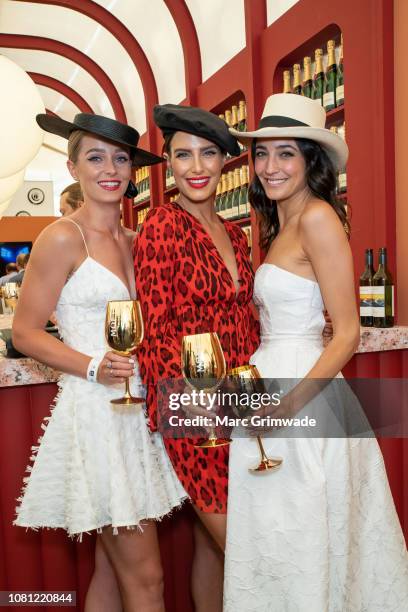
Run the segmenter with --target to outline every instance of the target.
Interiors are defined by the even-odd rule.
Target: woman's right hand
[[[136,363],[135,358],[131,357],[131,358],[122,356],[109,350],[104,356],[98,368],[97,377],[98,382],[105,385],[111,385],[119,383],[124,383],[126,378],[130,378],[134,374],[135,364]]]

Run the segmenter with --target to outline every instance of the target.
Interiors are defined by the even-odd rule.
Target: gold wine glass
[[[19,295],[19,284],[12,282],[5,283],[3,287],[3,294],[4,298],[5,306],[10,309],[13,314],[17,306],[17,302]]]
[[[140,303],[135,300],[108,301],[106,314],[105,329],[106,340],[110,348],[115,352],[121,355],[130,357],[132,351],[143,341],[144,329]],[[124,397],[111,400],[111,403],[117,405],[133,405],[143,403],[144,399],[132,396],[130,392],[129,382],[129,378],[125,378],[126,390]]]
[[[231,376],[238,384],[238,392],[246,393],[249,395],[254,392],[259,393],[265,393],[266,391],[259,372],[254,365],[246,365],[228,370],[228,376]],[[249,471],[255,473],[278,469],[284,460],[280,458],[269,458],[267,456],[260,436],[256,436],[256,438],[260,452],[261,460],[259,464],[253,468],[249,468]],[[238,406],[236,409],[239,415],[240,416],[244,416]],[[246,415],[248,411],[246,408],[245,413]]]
[[[199,391],[212,392],[216,391],[225,379],[226,373],[226,365],[224,356],[220,342],[217,333],[204,333],[194,335],[184,336],[182,342],[181,361],[183,377],[188,386]],[[203,448],[210,448],[220,446],[228,445],[231,440],[223,439],[217,439],[214,429],[211,427],[208,439],[196,447]]]

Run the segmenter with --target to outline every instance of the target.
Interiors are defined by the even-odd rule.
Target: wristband
[[[97,382],[97,374],[99,366],[102,360],[103,359],[100,359],[92,358],[88,365],[86,379],[90,382],[96,383]]]

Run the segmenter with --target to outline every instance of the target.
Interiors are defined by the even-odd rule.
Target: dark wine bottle
[[[334,40],[329,40],[327,44],[328,56],[328,65],[325,77],[325,89],[323,97],[323,103],[326,113],[336,107],[336,98],[337,76],[337,67],[335,55],[335,44]]]
[[[343,36],[341,33],[340,55],[337,76],[336,99],[336,106],[340,106],[344,104],[344,71],[343,48]]]
[[[316,61],[315,74],[313,84],[313,89],[312,98],[319,101],[323,105],[324,84],[325,80],[324,72],[323,67],[323,53],[322,49],[315,49],[315,63]]]
[[[363,327],[373,327],[373,279],[375,272],[373,266],[373,249],[365,249],[365,269],[360,278],[359,282],[360,290],[359,288],[360,304],[360,322]]]
[[[301,69],[300,64],[294,64],[293,69],[293,75],[294,79],[293,84],[293,93],[298,95],[302,95],[302,88],[301,73]]]
[[[373,319],[374,327],[383,328],[394,326],[394,287],[392,277],[387,267],[387,251],[385,247],[379,249],[379,264],[378,269],[373,278]]]
[[[312,98],[313,88],[313,83],[311,69],[311,58],[307,56],[304,59],[304,75],[303,90],[303,94],[305,97]]]

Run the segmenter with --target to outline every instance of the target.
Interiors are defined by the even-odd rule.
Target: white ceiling
[[[68,44],[84,53],[101,67],[113,82],[124,106],[128,122],[142,133],[146,130],[145,100],[140,76],[127,51],[110,32],[89,17],[68,8],[38,3],[13,0],[0,0],[0,33],[33,35],[49,38]],[[163,0],[95,0],[103,7],[113,14],[129,29],[145,53],[154,75],[160,103],[172,102],[177,103],[185,98],[184,60],[181,40],[175,23]],[[185,0],[194,22],[200,46],[203,80],[207,79],[245,46],[244,0]],[[68,85],[85,99],[95,113],[114,116],[108,97],[93,77],[69,59],[49,52],[21,49],[0,48],[0,52],[28,71],[48,75]],[[53,180],[56,203],[60,192],[71,180],[65,168],[65,156],[43,147],[27,169],[26,179]],[[50,88],[38,86],[46,108],[71,121],[79,110],[70,100]],[[298,0],[267,0],[268,25],[293,5]],[[46,135],[46,142],[65,150],[65,140]]]

